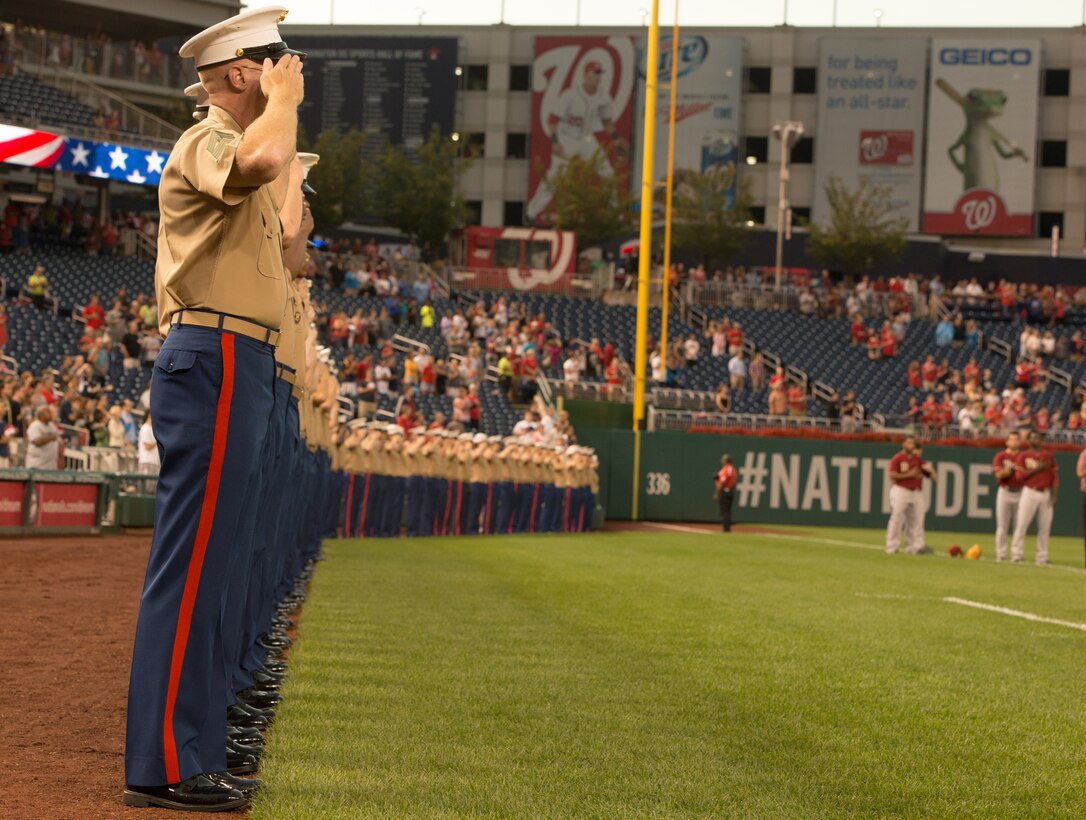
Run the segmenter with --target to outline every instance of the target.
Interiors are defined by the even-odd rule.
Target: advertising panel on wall
[[[588,161],[599,152],[601,160],[599,170],[602,175],[619,177],[623,185],[628,185],[634,84],[636,71],[634,40],[627,36],[608,37],[536,37],[532,74],[533,80],[532,124],[527,215],[529,222],[543,222],[552,198],[547,181],[560,172],[574,156]]]
[[[674,190],[679,193],[691,175],[710,175],[725,193],[725,200],[729,208],[734,200],[741,120],[742,71],[745,45],[743,38],[681,33],[677,51],[678,70],[677,75],[674,171]],[[658,184],[666,181],[667,167],[672,39],[669,33],[660,40],[653,177]],[[646,47],[642,42],[638,65],[638,122],[642,122],[645,105]],[[654,187],[654,217],[663,219],[666,192],[661,184]],[[640,163],[636,163],[636,183],[640,185]]]
[[[445,135],[453,131],[457,83],[458,41],[454,38],[433,37],[291,36],[291,46],[308,53],[305,70],[306,94],[298,113],[309,139],[315,141],[320,132],[330,127],[356,127],[371,134],[368,150],[378,150],[383,138],[412,152],[424,142],[435,123]]]
[[[933,40],[928,108],[928,124],[923,231],[932,233],[976,235],[1032,235],[1041,48],[1039,40],[973,40],[949,38]]]
[[[926,56],[926,40],[918,38],[833,38],[823,38],[819,45],[815,195],[812,216],[820,225],[829,221],[831,215],[824,187],[831,176],[839,178],[848,188],[854,188],[862,176],[878,186],[888,188],[890,201],[898,215],[908,220],[908,230],[915,231],[919,225]]]

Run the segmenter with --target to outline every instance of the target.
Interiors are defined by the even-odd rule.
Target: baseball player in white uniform
[[[569,159],[577,157],[588,162],[602,148],[595,135],[600,131],[605,131],[616,146],[621,145],[620,156],[625,150],[624,143],[620,143],[614,120],[613,103],[606,87],[602,86],[603,65],[596,61],[590,61],[585,64],[582,83],[566,89],[558,99],[558,120],[550,130],[547,122],[542,123],[552,143],[551,165],[527,206],[527,218],[532,221],[548,206],[552,198],[550,180],[564,168]],[[615,171],[606,159],[597,169],[602,176],[611,176]]]
[[[886,553],[897,554],[900,544],[902,526],[905,530],[906,552],[913,555],[929,554],[933,551],[924,544],[924,498],[922,490],[922,483],[925,476],[934,481],[935,473],[931,466],[923,462],[914,437],[910,436],[904,439],[901,451],[891,459],[888,471],[889,478],[893,484],[890,491],[891,516],[888,523],[886,539]]]
[[[1007,557],[1008,536],[1012,531],[1012,522],[1016,523],[1016,517],[1021,498],[1022,481],[1017,478],[1016,462],[1020,449],[1020,437],[1018,432],[1011,432],[1006,438],[1006,448],[995,455],[992,464],[992,469],[998,485],[996,500],[996,531],[995,544],[997,561],[1004,561]]]

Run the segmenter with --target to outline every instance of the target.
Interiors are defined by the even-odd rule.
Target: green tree
[[[330,127],[319,135],[311,151],[320,155],[319,162],[310,170],[308,182],[318,194],[308,198],[317,229],[328,230],[367,212],[368,194],[374,176],[372,164],[365,158],[366,134],[355,127],[345,131]],[[305,150],[304,142],[299,146]]]
[[[824,227],[811,222],[807,250],[809,255],[831,269],[840,271],[849,276],[858,275],[883,260],[900,256],[906,245],[907,219],[898,215],[890,200],[891,191],[890,187],[875,185],[868,177],[861,177],[856,187],[849,189],[839,177],[831,176],[824,187],[830,210],[829,224]]]
[[[734,172],[723,174],[687,174],[676,184],[673,196],[673,245],[691,255],[708,266],[724,266],[743,248],[750,236],[750,226],[753,198],[749,179],[741,177],[735,187],[734,201],[729,203]]]
[[[463,224],[466,214],[465,204],[457,191],[459,177],[470,164],[460,156],[458,143],[442,135],[436,124],[425,142],[418,150],[416,157],[411,159],[400,146],[388,146],[377,160],[372,202],[370,210],[386,224],[400,230],[412,240],[439,251],[450,231]]]
[[[556,229],[576,231],[579,247],[589,247],[624,236],[632,230],[633,224],[631,211],[632,199],[625,176],[601,173],[607,159],[598,149],[589,160],[576,156],[569,158],[564,167],[544,182],[552,195],[551,223]]]

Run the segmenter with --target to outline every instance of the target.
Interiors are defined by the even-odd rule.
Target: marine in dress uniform
[[[182,135],[166,163],[160,185],[160,225],[155,284],[165,342],[153,369],[151,401],[162,465],[156,499],[155,529],[137,625],[128,701],[125,804],[180,809],[233,809],[249,801],[226,770],[252,771],[255,757],[228,753],[226,717],[232,670],[222,631],[232,573],[251,569],[251,532],[246,532],[245,492],[258,477],[274,406],[275,357],[286,294],[280,209],[269,188],[292,160],[303,87],[299,56],[284,44],[276,26],[286,9],[275,7],[248,11],[206,30],[182,46],[181,57],[193,57],[211,101],[207,117]]]

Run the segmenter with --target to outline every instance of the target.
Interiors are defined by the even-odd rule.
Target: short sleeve
[[[229,187],[227,181],[233,167],[236,152],[243,136],[233,131],[208,127],[202,130],[174,149],[181,151],[180,170],[184,179],[198,191],[230,206],[238,204],[257,189]]]

